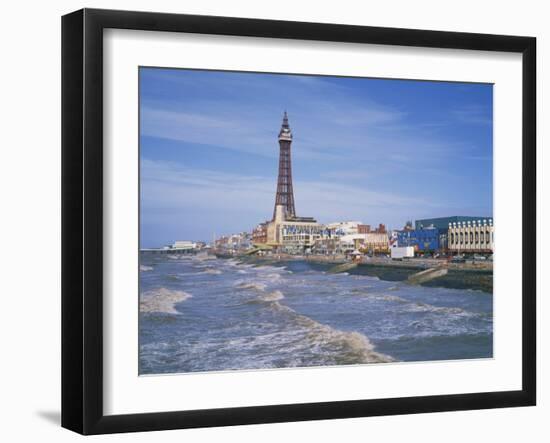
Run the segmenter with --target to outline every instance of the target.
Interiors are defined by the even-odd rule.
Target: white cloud
[[[259,176],[247,176],[234,173],[224,173],[202,169],[192,169],[176,163],[143,159],[141,165],[142,208],[149,212],[160,211],[164,213],[171,211],[179,213],[187,209],[188,216],[201,218],[199,212],[215,213],[219,214],[217,222],[223,226],[223,217],[237,217],[241,214],[247,214],[255,219],[242,220],[242,229],[248,229],[256,223],[271,217],[275,194],[276,184],[275,178]],[[413,211],[416,206],[431,207],[435,204],[420,198],[370,189],[366,187],[346,185],[337,182],[296,180],[294,184],[297,211],[299,215],[313,216],[324,222],[331,220],[355,218],[375,215],[380,221],[393,213],[399,215]],[[208,223],[216,223],[215,219]]]

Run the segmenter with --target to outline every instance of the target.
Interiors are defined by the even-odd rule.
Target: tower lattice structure
[[[280,147],[278,180],[273,219],[275,219],[275,214],[277,205],[283,205],[287,218],[296,217],[292,180],[291,148],[292,138],[292,133],[288,121],[288,117],[285,111],[281,128],[278,138]]]

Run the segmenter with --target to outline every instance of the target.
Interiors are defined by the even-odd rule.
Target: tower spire
[[[274,208],[273,219],[275,219],[276,210],[279,205],[283,206],[284,210],[284,214],[286,218],[295,217],[296,213],[295,210],[293,190],[292,179],[291,154],[292,133],[289,125],[287,113],[285,109],[281,129],[278,138],[280,147],[279,166],[278,179],[275,206]]]
[[[279,140],[283,136],[287,138],[292,139],[292,135],[289,124],[288,120],[288,116],[286,110],[284,112],[283,121],[281,127],[281,129],[279,135]]]

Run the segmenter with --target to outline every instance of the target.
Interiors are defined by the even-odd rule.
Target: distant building
[[[359,227],[368,225],[363,225],[361,221],[341,221],[339,222],[335,222],[327,224],[326,228],[330,231],[331,235],[337,235],[339,236],[357,234],[359,231]]]
[[[433,227],[444,230],[448,229],[450,223],[466,222],[470,221],[470,222],[479,220],[480,219],[487,219],[487,217],[461,216],[450,216],[448,217],[442,217],[434,218],[420,219],[416,220],[414,228],[418,230]]]
[[[367,225],[359,224],[357,228],[359,234],[364,234],[373,232],[376,233],[388,233],[384,224],[380,223],[377,228],[373,230],[371,229],[371,225]]]
[[[267,226],[268,222],[264,222],[266,223],[261,223],[256,226],[257,227],[253,229],[252,234],[252,243],[255,244],[263,244],[267,243]]]
[[[494,248],[494,230],[492,218],[486,218],[470,221],[455,222],[449,223],[448,228],[449,250],[454,253],[492,253]]]
[[[433,227],[425,229],[417,229],[398,231],[397,236],[397,246],[402,247],[413,247],[416,252],[433,252],[441,249],[440,234],[440,229]]]
[[[382,253],[388,253],[390,245],[388,236],[386,232],[375,232],[379,230],[378,229],[374,232],[370,232],[363,234],[358,234],[354,241],[355,248],[362,252],[375,254]]]
[[[251,247],[251,235],[245,231],[241,233],[228,235],[217,238],[214,243],[215,247],[219,249],[232,250],[236,250],[247,249]]]
[[[397,246],[413,246],[417,252],[442,252],[451,250],[449,228],[452,224],[463,223],[471,223],[482,218],[470,216],[451,216],[444,217],[421,219],[416,220],[413,228],[412,222],[408,222],[402,231],[397,231]]]
[[[276,205],[275,216],[274,220],[267,224],[266,231],[268,245],[277,246],[288,252],[297,253],[308,252],[313,246],[316,240],[320,238],[323,234],[324,226],[320,224],[312,217],[288,217],[286,214],[286,208],[282,205]]]
[[[176,241],[171,247],[171,249],[184,250],[191,250],[197,248],[197,244],[195,242],[189,241]]]

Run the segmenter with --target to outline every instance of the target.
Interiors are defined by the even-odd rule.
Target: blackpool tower
[[[296,215],[293,191],[292,178],[291,153],[292,133],[289,126],[287,114],[285,110],[282,126],[278,137],[280,148],[278,177],[277,188],[273,218],[275,220],[276,207],[281,204],[285,210],[285,218],[294,218]]]

